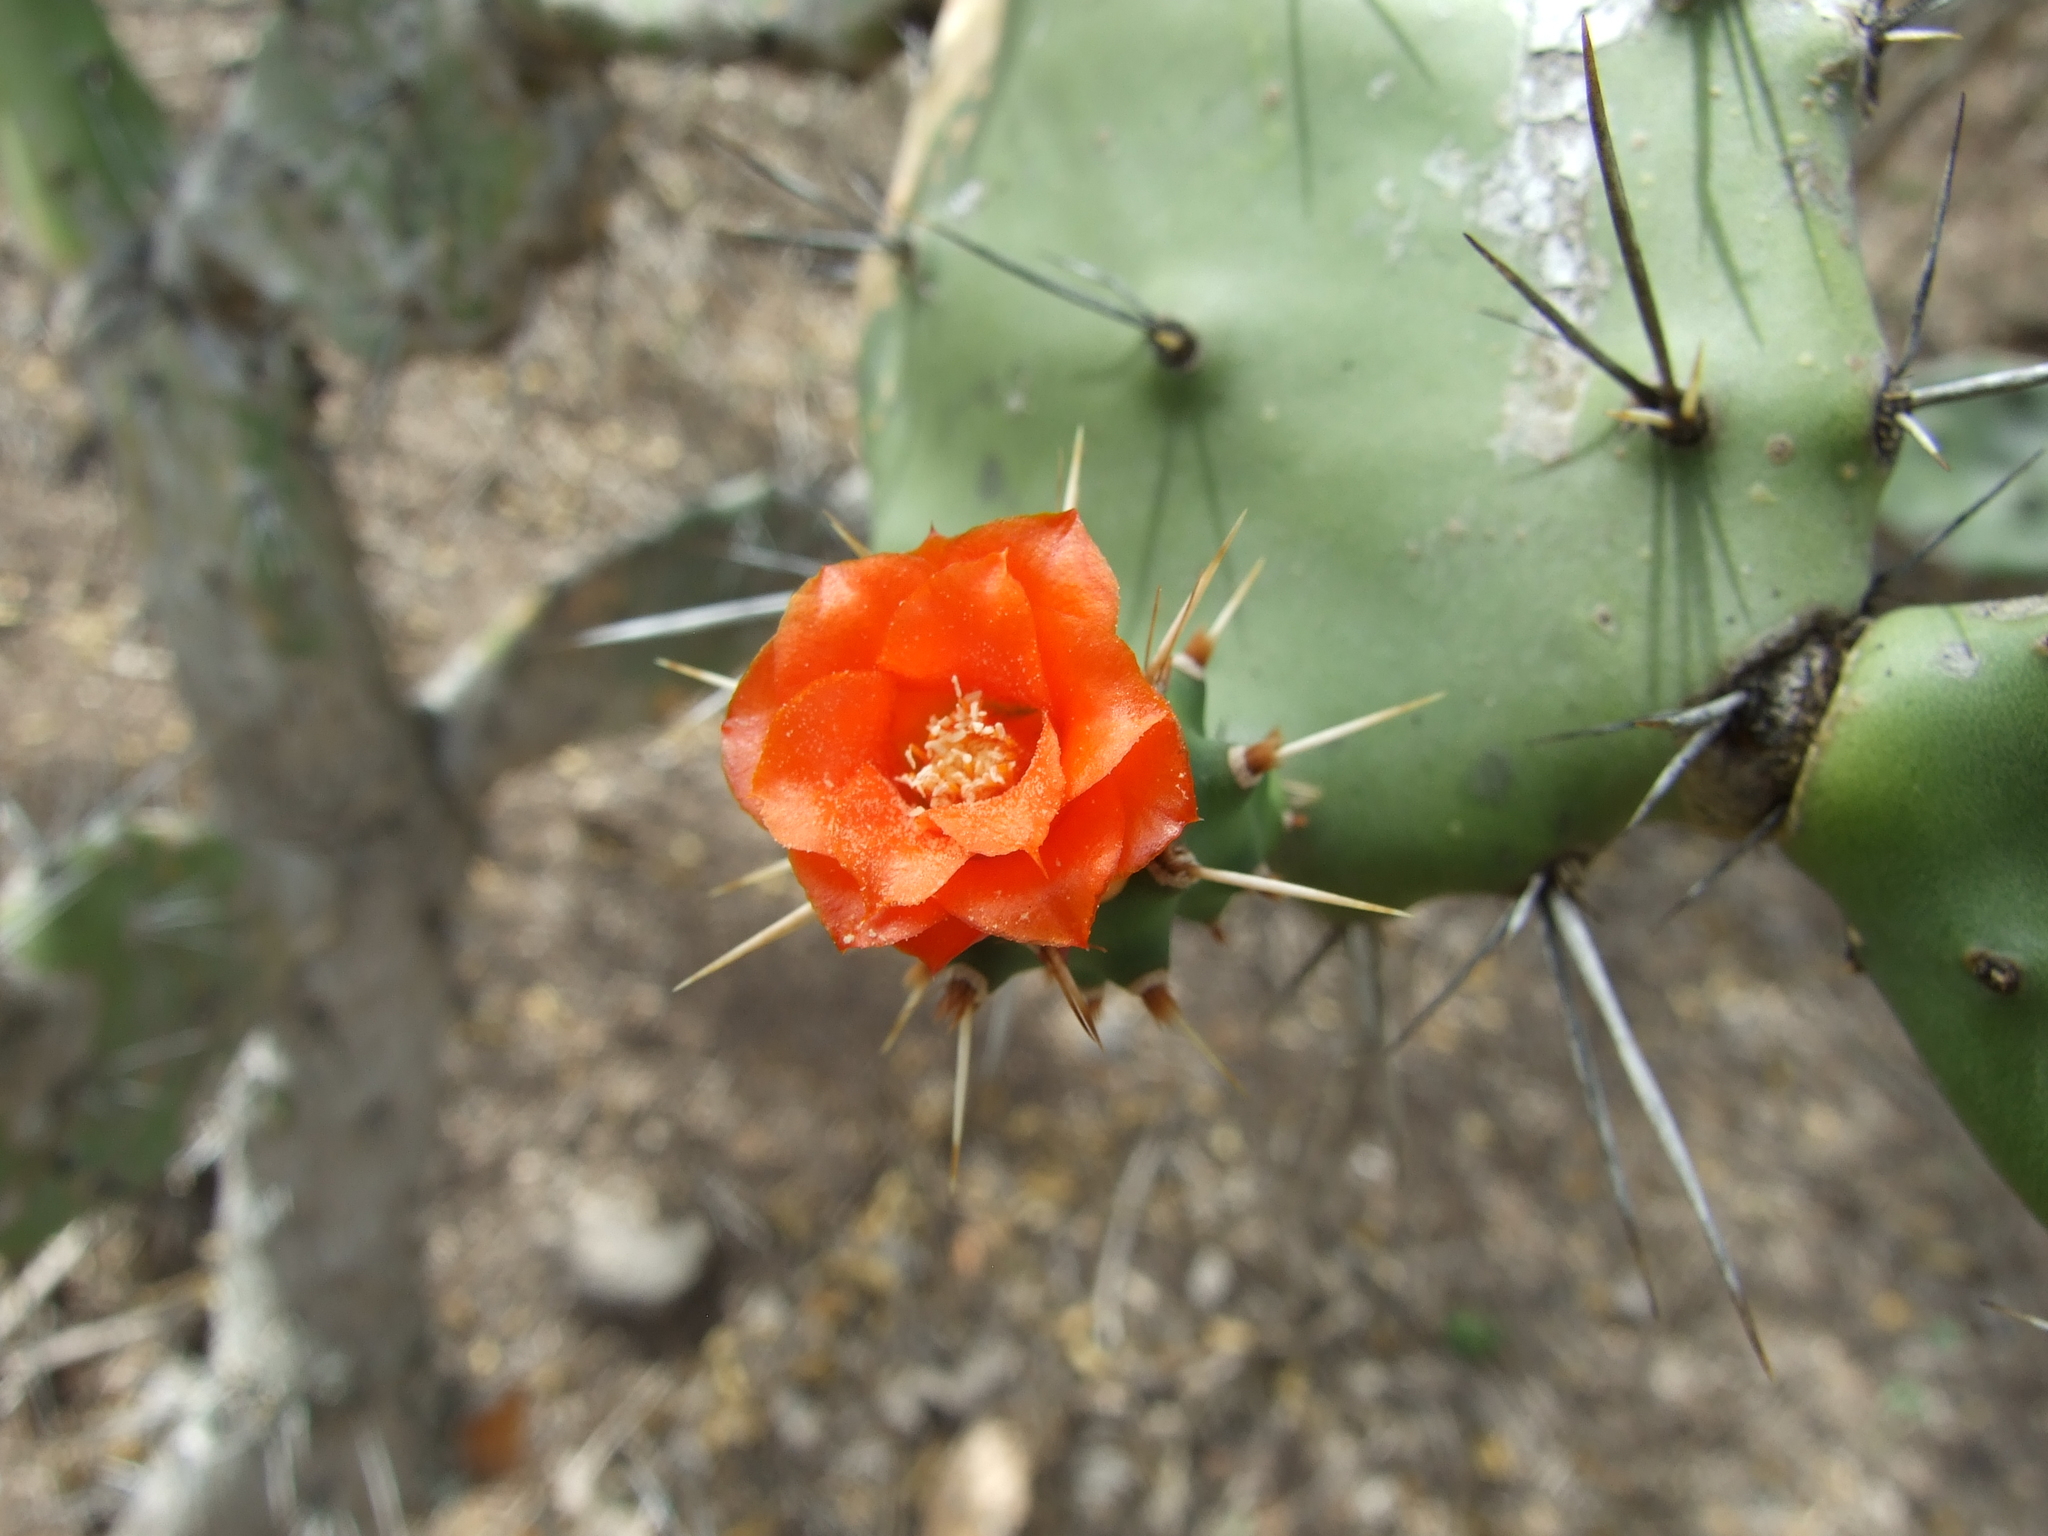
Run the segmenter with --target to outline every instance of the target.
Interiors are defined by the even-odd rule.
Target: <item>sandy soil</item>
[[[1654,921],[1717,850],[1668,829],[1638,835],[1595,869],[1586,896],[1748,1281],[1776,1379],[1751,1358],[1690,1215],[1638,1117],[1622,1117],[1660,1316],[1623,1244],[1540,956],[1525,948],[1487,965],[1388,1071],[1368,1047],[1355,967],[1340,948],[1287,991],[1324,931],[1302,912],[1240,901],[1221,941],[1183,937],[1189,1012],[1244,1082],[1238,1093],[1140,1015],[1111,1014],[1098,1052],[1046,994],[1021,989],[981,1066],[958,1195],[945,1186],[951,1045],[927,1019],[877,1057],[900,994],[892,958],[838,958],[815,932],[678,1000],[668,984],[787,906],[777,887],[710,901],[705,889],[773,855],[723,791],[701,726],[569,748],[497,789],[459,943],[474,1004],[447,1054],[446,1150],[428,1240],[445,1363],[472,1405],[523,1404],[523,1448],[499,1478],[449,1490],[433,1532],[959,1532],[920,1516],[969,1424],[1002,1421],[983,1481],[1028,1478],[1032,1532],[1758,1533],[2024,1533],[2048,1496],[2048,1340],[1983,1309],[1982,1297],[2048,1311],[2048,1241],[1968,1146],[1868,984],[1848,971],[1831,905],[1772,854],[1755,858],[1668,926]],[[561,277],[502,356],[421,364],[380,379],[333,357],[329,419],[397,667],[417,679],[524,584],[659,516],[724,474],[763,467],[806,480],[851,468],[853,317],[849,290],[813,263],[733,245],[719,229],[788,218],[787,207],[685,135],[706,120],[819,177],[885,170],[904,88],[900,70],[864,87],[629,66],[632,167],[605,259]],[[133,582],[120,511],[84,407],[44,344],[49,295],[0,226],[0,781],[45,829],[71,825],[125,781],[184,752],[190,734]],[[1931,333],[1938,344],[2046,345],[2048,17],[2034,8],[1968,62],[1972,125]],[[133,1405],[166,1349],[147,1345],[62,1376],[0,1427],[0,1531],[70,1534],[104,1522],[139,1446]],[[561,1255],[576,1213],[597,1197],[713,1224],[718,1257],[692,1304],[651,1324],[595,1316],[576,1302]],[[190,126],[203,122],[265,13],[262,5],[114,5],[141,68]],[[1872,264],[1894,311],[1917,263],[1953,89],[1903,126],[1867,177]],[[1493,906],[1437,902],[1388,940],[1387,994],[1404,1014],[1477,942]],[[119,1309],[135,1291],[143,1246],[132,1225],[107,1242],[59,1299],[48,1326]],[[633,1409],[615,1455],[580,1502],[563,1472],[621,1404]],[[205,784],[188,772],[164,794],[203,807]]]

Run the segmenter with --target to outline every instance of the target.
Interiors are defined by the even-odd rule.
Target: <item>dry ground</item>
[[[434,1532],[908,1533],[962,1426],[997,1415],[1030,1468],[1034,1533],[1597,1532],[1871,1536],[2035,1531],[2048,1486],[2048,1341],[1983,1310],[1979,1298],[2048,1302],[2048,1242],[1970,1149],[1867,983],[1847,971],[1832,907],[1774,855],[1756,858],[1669,926],[1652,922],[1716,850],[1670,830],[1642,834],[1595,870],[1588,898],[1750,1285],[1777,1378],[1751,1359],[1685,1207],[1638,1121],[1624,1120],[1662,1317],[1628,1262],[1538,956],[1522,950],[1486,967],[1387,1075],[1364,1047],[1352,963],[1340,949],[1282,997],[1322,930],[1303,914],[1240,901],[1222,943],[1185,938],[1191,1012],[1245,1083],[1230,1092],[1177,1040],[1115,1015],[1097,1053],[1045,995],[1025,991],[977,1086],[958,1196],[945,1188],[949,1043],[925,1022],[885,1061],[874,1050],[899,995],[889,959],[838,959],[815,933],[678,1001],[667,984],[783,908],[787,893],[702,894],[771,852],[724,794],[700,727],[569,748],[495,792],[460,945],[474,1007],[447,1054],[446,1150],[428,1241],[447,1367],[477,1406],[523,1394],[525,1453],[499,1481],[449,1491]],[[379,380],[333,359],[329,418],[397,666],[418,678],[522,584],[637,527],[724,474],[765,466],[804,480],[851,468],[852,302],[829,274],[720,240],[720,227],[785,215],[740,173],[684,144],[704,119],[816,173],[886,168],[902,75],[863,87],[631,66],[632,162],[605,260],[561,277],[503,356],[423,364]],[[46,828],[73,822],[132,775],[183,751],[188,731],[133,583],[120,513],[81,404],[43,343],[49,295],[0,231],[0,780]],[[1974,124],[1931,333],[1943,344],[2048,342],[2048,15],[2031,6],[1967,62]],[[105,1517],[137,1442],[133,1405],[164,1351],[142,1347],[61,1379],[0,1428],[0,1531],[74,1533]],[[559,1255],[572,1208],[592,1188],[715,1222],[720,1256],[698,1304],[654,1329],[597,1320],[575,1307]],[[113,8],[146,76],[196,125],[253,43],[264,6],[126,0]],[[1868,177],[1872,261],[1891,299],[1911,283],[1946,107],[1909,122]],[[1488,903],[1439,902],[1392,935],[1385,966],[1395,1008],[1425,995],[1492,920]],[[134,1240],[115,1239],[62,1297],[66,1320],[120,1307],[133,1284]],[[580,1517],[564,1469],[622,1403],[639,1409]],[[201,806],[205,786],[189,773],[167,793]]]

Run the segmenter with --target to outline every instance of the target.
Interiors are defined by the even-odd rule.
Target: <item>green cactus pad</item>
[[[1598,185],[1571,12],[1518,29],[1494,0],[1388,4],[1322,3],[1261,6],[1190,0],[1166,23],[1155,6],[1093,0],[1017,0],[949,9],[932,92],[914,115],[894,194],[915,256],[909,272],[872,270],[862,396],[877,538],[887,548],[1052,502],[1060,457],[1078,423],[1089,431],[1082,511],[1125,586],[1127,631],[1137,639],[1156,587],[1170,610],[1241,508],[1252,513],[1221,587],[1262,554],[1270,568],[1210,667],[1208,719],[1219,741],[1302,734],[1375,708],[1444,689],[1444,703],[1288,766],[1326,793],[1271,861],[1288,878],[1399,905],[1442,890],[1511,890],[1562,854],[1596,848],[1621,827],[1671,746],[1643,735],[1538,744],[1557,733],[1666,708],[1699,694],[1768,635],[1817,610],[1854,610],[1864,588],[1881,470],[1869,437],[1883,353],[1855,252],[1846,167],[1861,39],[1847,20],[1796,0],[1601,7],[1594,30],[1622,164],[1678,371],[1705,345],[1708,441],[1679,450],[1607,419],[1628,396],[1565,350],[1487,312],[1538,322],[1463,240],[1469,230],[1568,307],[1627,368],[1651,368]],[[1165,368],[1143,332],[1046,293],[932,232],[934,222],[1101,299],[1061,258],[1093,264],[1200,339],[1198,367]]]
[[[1951,1103],[1991,1160],[2039,1218],[2048,1222],[2048,755],[2048,598],[1901,610],[1875,621],[1852,648],[1795,796],[1785,838],[1788,854],[1832,893],[1854,930],[1853,950],[1896,1012]]]
[[[19,1257],[84,1208],[155,1186],[188,1132],[192,1100],[245,1020],[247,960],[236,927],[241,858],[224,837],[179,817],[145,814],[99,820],[10,882],[0,905],[5,967],[28,983],[50,982],[80,1005],[21,1022],[28,1034],[7,1043],[13,1077],[0,1097],[0,1255]]]
[[[59,271],[77,269],[96,253],[142,230],[168,177],[171,157],[170,130],[161,112],[114,42],[93,0],[0,0],[0,185],[38,258]]]

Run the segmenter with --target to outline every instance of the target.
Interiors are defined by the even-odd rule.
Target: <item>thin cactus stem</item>
[[[1647,717],[1636,723],[1641,726],[1655,726],[1676,730],[1695,730],[1731,716],[1748,702],[1750,695],[1746,690],[1733,690],[1697,706]]]
[[[1318,731],[1279,746],[1273,755],[1276,763],[1313,751],[1441,701],[1446,696],[1442,691],[1382,709]]]
[[[1519,317],[1492,308],[1480,308],[1477,312],[1481,317],[1507,326],[1529,336],[1546,341],[1554,339],[1553,333],[1528,323]]]
[[[1327,957],[1344,942],[1350,924],[1345,919],[1330,922],[1315,948],[1276,992],[1263,1013],[1261,1023],[1268,1023],[1297,996],[1309,978]]]
[[[944,223],[925,219],[919,225],[1002,271],[1050,295],[1141,331],[1161,366],[1173,371],[1189,371],[1199,362],[1201,348],[1197,334],[1182,321],[1153,313],[1143,305],[1124,306],[1121,283],[1110,289],[1121,300],[1116,305],[1058,281]],[[1054,258],[1064,265],[1072,265],[1072,258]]]
[[[807,231],[766,228],[740,228],[720,227],[713,232],[722,237],[751,243],[851,255],[889,249],[888,243],[880,236],[864,231]]]
[[[656,658],[655,664],[664,669],[722,691],[730,691],[737,688],[740,679],[668,658]]]
[[[1685,1139],[1655,1074],[1638,1043],[1585,918],[1576,903],[1553,884],[1543,897],[1546,915],[1555,924],[1566,951],[1605,1024],[1636,1097],[1680,1183],[1707,1240],[1751,1348],[1768,1376],[1773,1373],[1744,1289],[1705,1192]]]
[[[1896,415],[1897,424],[1944,470],[1950,468],[1938,441],[1927,427],[1909,410],[1902,410]]]
[[[31,864],[42,864],[47,852],[47,844],[31,817],[12,794],[0,789],[0,849],[11,849],[17,857]]]
[[[951,1123],[951,1159],[949,1175],[949,1188],[957,1188],[971,1066],[972,1030],[976,1010],[970,1008],[961,1015],[957,1027],[956,1064]]]
[[[1284,897],[1382,916],[1403,917],[1410,915],[1403,910],[1360,900],[1275,878],[1193,864],[1188,869],[1196,878],[1219,884],[1278,897]]]
[[[1439,83],[1423,54],[1398,24],[1382,0],[1363,0],[1393,39],[1396,45],[1415,67],[1426,83],[1433,88]]]
[[[967,1080],[971,1074],[975,1052],[975,1010],[968,1008],[954,1032],[956,1047],[952,1056],[952,1165],[946,1175],[946,1189],[961,1188],[961,1142],[967,1133]]]
[[[408,1526],[394,1462],[384,1435],[372,1425],[359,1427],[355,1438],[357,1457],[369,1498],[378,1536],[407,1536]]]
[[[1679,396],[1664,330],[1654,296],[1644,254],[1628,202],[1601,86],[1589,22],[1583,14],[1580,19],[1587,104],[1605,195],[1633,297],[1656,364],[1662,402],[1670,403]]]
[[[1883,0],[1877,0],[1876,14],[1868,24],[1871,31],[1889,41],[1896,40],[1901,28],[1910,28],[1922,17],[1943,6],[1949,0],[1909,0],[1895,11],[1889,10]]]
[[[1139,994],[1140,1000],[1155,1020],[1163,1026],[1174,1028],[1184,1035],[1211,1068],[1237,1091],[1244,1092],[1244,1086],[1187,1017],[1166,983],[1162,981],[1144,988]]]
[[[1673,757],[1659,774],[1623,829],[1624,833],[1640,825],[1692,767],[1715,743],[1727,729],[1733,717],[1733,710],[1723,713],[1697,731]]]
[[[1620,1156],[1609,1103],[1588,1030],[1575,1001],[1555,921],[1546,906],[1543,913],[1543,947],[1564,1015],[1572,1060],[1589,1117],[1593,1121],[1611,1192],[1633,1260],[1647,1292],[1653,1317],[1659,1314],[1659,1306],[1647,1262],[1647,1257],[1624,1166]]]
[[[824,560],[788,551],[767,548],[735,542],[727,551],[725,558],[736,565],[808,578],[823,568]]]
[[[863,214],[846,206],[814,183],[796,173],[775,165],[709,126],[699,124],[695,134],[705,143],[792,197],[857,228],[865,222]]]
[[[672,990],[678,992],[799,930],[815,919],[816,913],[807,900],[805,903],[729,950],[676,985]]]
[[[860,539],[834,514],[828,508],[820,507],[819,514],[835,534],[856,558],[865,558],[873,551]]]
[[[1049,277],[1026,264],[1002,253],[947,224],[925,219],[920,226],[1006,273],[1048,294],[1104,317],[1148,333],[1156,322],[1156,318],[1142,310],[1111,303]]]
[[[1681,731],[1696,730],[1734,713],[1748,701],[1749,695],[1745,690],[1734,690],[1698,705],[1601,725],[1557,733],[1541,739],[1543,744],[1601,736],[1641,729],[1654,728]]]
[[[1149,323],[1157,323],[1158,318],[1142,298],[1116,275],[1097,265],[1079,258],[1063,256],[1052,256],[1054,263],[1074,275],[1107,291],[1133,314],[1145,319]]]
[[[1380,1093],[1379,1113],[1382,1137],[1393,1162],[1393,1178],[1397,1184],[1406,1154],[1406,1122],[1404,1089],[1389,1037],[1390,1013],[1388,1007],[1384,947],[1378,927],[1370,923],[1345,924],[1345,942],[1355,1008],[1356,1036],[1360,1048],[1352,1053],[1352,1084],[1347,1096],[1355,1113],[1366,1073],[1377,1077]]]
[[[1678,416],[1680,421],[1689,424],[1698,421],[1702,397],[1706,345],[1703,339],[1697,350],[1693,367],[1679,404]]]
[[[1042,965],[1054,980],[1062,996],[1090,1039],[1100,1046],[1101,1039],[1090,1008],[1060,950],[1053,946],[1038,946],[1037,953]]]
[[[1954,403],[2029,390],[2048,384],[2048,362],[1910,389],[1904,395],[1909,409],[1917,410],[1936,405]]]
[[[1215,618],[1203,631],[1212,643],[1218,639],[1232,622],[1265,568],[1267,560],[1262,556],[1254,564],[1252,568],[1227,600]]]
[[[570,643],[575,649],[627,644],[678,635],[699,633],[777,615],[785,610],[795,591],[788,591],[719,601],[593,627],[578,633]]]
[[[779,858],[711,889],[708,894],[713,897],[719,897],[793,873],[793,868],[787,858]]]
[[[2043,1332],[2048,1332],[2048,1319],[2035,1314],[2011,1307],[1987,1298],[1980,1301],[1980,1305],[1988,1310]]]
[[[1662,399],[1656,387],[1644,381],[1608,354],[1556,305],[1475,237],[1466,232],[1465,240],[1526,301],[1547,319],[1568,344],[1633,395],[1644,408],[1657,409]]]
[[[1189,596],[1181,606],[1156,650],[1151,650],[1148,674],[1155,687],[1162,686],[1185,627],[1205,596],[1249,514],[1248,509],[1242,511],[1197,579]]]
[[[2009,471],[1991,488],[1971,503],[1925,542],[1897,564],[1877,574],[1870,584],[1861,610],[1867,614],[1876,598],[1888,583],[1916,567],[2037,464],[2048,449],[2037,450]]]
[[[1123,1301],[1143,1217],[1167,1151],[1166,1142],[1155,1132],[1142,1137],[1129,1155],[1114,1187],[1090,1294],[1091,1333],[1096,1346],[1107,1351],[1120,1348],[1124,1342]]]
[[[1942,186],[1928,248],[1916,289],[1905,346],[1897,363],[1890,373],[1889,383],[1904,375],[1917,359],[1922,343],[1924,318],[1936,272],[1939,250],[1951,201],[1966,108],[1966,96],[1959,96],[1955,124],[1945,166]]]
[[[1461,988],[1482,963],[1522,931],[1551,878],[1547,871],[1533,876],[1524,889],[1506,909],[1472,953],[1464,960],[1446,983],[1410,1021],[1388,1047],[1389,1054],[1402,1048]]]
[[[920,965],[912,970],[913,981],[906,987],[906,998],[882,1043],[879,1054],[886,1055],[891,1052],[932,984],[932,978]]]
[[[1766,813],[1754,827],[1703,875],[1689,886],[1676,903],[1659,919],[1659,923],[1667,922],[1706,893],[1728,870],[1767,840],[1783,822],[1789,810],[1788,804],[1779,804]]]

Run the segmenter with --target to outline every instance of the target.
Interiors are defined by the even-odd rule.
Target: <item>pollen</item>
[[[962,694],[955,678],[956,703],[950,711],[929,718],[925,743],[906,747],[905,755],[910,771],[897,777],[922,803],[910,807],[913,817],[930,808],[946,808],[987,798],[1012,787],[1020,750],[1003,723],[987,718],[980,690]]]

